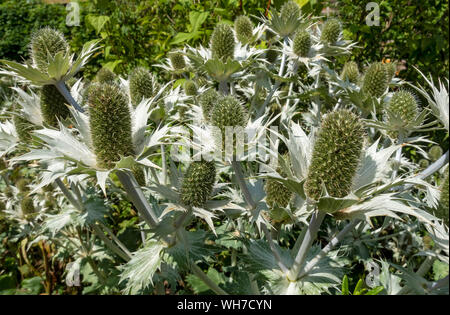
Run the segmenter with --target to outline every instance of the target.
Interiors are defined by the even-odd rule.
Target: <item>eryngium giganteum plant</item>
[[[290,0],[286,2],[285,2],[280,9],[280,18],[286,21],[292,19],[298,19],[300,16],[301,11],[300,6],[294,1]]]
[[[101,83],[105,83],[112,84],[116,81],[117,77],[116,76],[112,71],[107,68],[101,68],[97,73],[95,77],[95,81]]]
[[[115,163],[123,157],[134,155],[131,133],[131,123],[130,110],[128,106],[128,99],[124,92],[117,86],[104,83],[94,83],[90,88],[88,101],[89,109],[89,120],[93,145],[97,160],[98,166],[108,169],[113,167]]]
[[[253,35],[253,24],[250,19],[246,16],[240,16],[235,20],[234,25],[234,27],[236,34],[237,39],[243,44],[247,44],[251,39]]]
[[[153,97],[156,93],[157,89],[157,85],[155,77],[150,73],[150,71],[142,67],[137,67],[131,72],[129,79],[129,87],[132,104],[136,107],[142,100],[144,98],[149,98]]]
[[[213,161],[194,161],[189,165],[183,178],[181,190],[181,201],[183,205],[194,207],[204,207],[206,202],[210,198],[215,181],[216,175],[216,169]]]
[[[449,222],[449,170],[447,169],[444,177],[443,184],[441,185],[440,206],[438,209],[438,216],[442,219],[448,224]]]
[[[326,114],[324,118],[314,144],[313,154],[305,186],[305,190],[308,197],[314,200],[318,200],[322,195],[325,188],[329,196],[341,198],[347,196],[350,192],[352,185],[361,157],[364,141],[365,130],[361,120],[355,114],[348,110],[343,109]]]
[[[228,59],[233,59],[234,57],[235,39],[234,34],[232,29],[229,25],[223,24],[218,24],[215,28],[211,36],[211,47],[212,57],[224,61]]]
[[[381,97],[386,90],[388,86],[388,75],[385,66],[380,62],[375,62],[369,66],[365,73],[363,83],[362,90],[371,96],[376,97]]]
[[[244,108],[237,99],[233,96],[223,96],[218,99],[216,104],[211,111],[211,117],[210,119],[212,124],[220,129],[224,135],[227,126],[228,127],[245,126],[246,122],[246,113]]]

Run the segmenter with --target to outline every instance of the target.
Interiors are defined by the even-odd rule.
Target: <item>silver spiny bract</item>
[[[199,102],[202,108],[204,119],[205,121],[209,122],[210,118],[210,113],[212,109],[217,102],[220,96],[218,92],[217,91],[213,89],[209,89],[199,97]]]
[[[357,63],[353,61],[350,61],[345,63],[341,74],[341,79],[343,80],[347,80],[352,83],[357,83],[359,76],[359,72]]]
[[[341,22],[338,20],[333,18],[326,21],[323,27],[321,37],[321,41],[330,44],[334,44],[338,41],[340,33],[341,33],[342,29]]]
[[[246,113],[243,107],[240,103],[235,97],[231,96],[224,96],[219,98],[216,104],[211,111],[211,123],[222,131],[222,134],[225,135],[225,128],[229,126],[230,127],[242,126],[243,128],[246,124]]]
[[[388,112],[387,118],[388,122],[394,130],[388,134],[393,138],[398,137],[398,133],[402,133],[403,135],[408,134],[408,126],[414,123],[415,118],[418,114],[418,103],[415,96],[410,92],[406,90],[400,90],[395,92],[386,108]],[[395,120],[390,118],[393,114],[395,116]]]
[[[55,57],[57,53],[61,53],[65,54],[69,51],[69,46],[63,35],[60,31],[53,29],[49,27],[45,27],[33,33],[31,37],[30,54],[34,63],[39,70],[46,73],[48,69],[49,59]]]
[[[103,83],[114,84],[116,80],[116,76],[112,71],[107,68],[101,68],[97,73],[95,77],[95,82]]]
[[[360,160],[363,147],[365,133],[363,125],[358,116],[347,110],[343,109],[337,111],[331,112],[326,115],[322,122],[321,127],[315,141],[312,158],[305,184],[305,191],[308,197],[314,200],[318,200],[322,195],[324,185],[329,195],[333,197],[342,198],[346,196],[350,193],[354,177],[356,173]]]
[[[443,154],[443,152],[442,148],[438,145],[434,145],[429,149],[428,154],[430,158],[431,161],[434,162],[440,158]]]
[[[142,67],[137,67],[131,72],[129,79],[129,87],[131,99],[133,106],[135,107],[141,102],[143,98],[151,98],[155,95],[157,91],[156,84],[156,80],[154,76],[150,72],[150,71]]]
[[[362,90],[366,93],[374,97],[381,97],[386,90],[388,86],[388,76],[386,71],[386,67],[380,62],[375,62],[369,66],[365,74],[363,82]]]
[[[212,57],[224,61],[226,61],[228,58],[233,59],[234,57],[235,40],[234,36],[233,31],[230,26],[221,23],[216,26],[211,36],[211,45]]]
[[[186,80],[183,87],[186,95],[190,96],[194,96],[197,95],[197,87],[195,83],[191,80]]]
[[[301,11],[300,7],[295,1],[289,0],[289,1],[284,3],[280,9],[280,16],[282,20],[287,21],[288,21],[292,19],[298,19],[300,16]]]
[[[250,19],[246,16],[240,16],[235,20],[234,25],[235,30],[237,39],[243,44],[245,44],[249,43],[252,38],[253,34],[253,24]]]
[[[300,57],[307,57],[309,53],[311,46],[311,37],[309,33],[305,30],[301,30],[295,35],[293,43],[293,50],[296,55]]]
[[[213,161],[194,161],[189,166],[183,178],[180,198],[183,205],[197,207],[204,207],[207,201],[210,199],[215,181],[216,175],[216,169]]]
[[[119,161],[121,157],[134,155],[131,132],[131,120],[127,97],[118,86],[104,83],[95,83],[90,87],[88,104],[89,106],[90,126],[93,146],[97,159],[97,163],[99,167],[109,169],[114,167],[114,163]]]
[[[186,62],[183,54],[182,54],[178,52],[173,52],[169,53],[169,58],[174,69],[179,70],[181,70],[185,68],[186,66]]]
[[[41,87],[40,104],[40,108],[45,122],[49,125],[55,127],[58,125],[58,120],[63,120],[70,115],[70,111],[66,104],[67,102],[63,95],[61,95],[56,86],[52,85],[45,85]]]

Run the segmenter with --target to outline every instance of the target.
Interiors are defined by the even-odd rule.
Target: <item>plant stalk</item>
[[[66,86],[64,81],[59,81],[55,83],[55,85],[58,90],[64,97],[71,106],[72,106],[78,111],[82,113],[84,113],[84,111],[82,107],[77,103],[68,90]]]

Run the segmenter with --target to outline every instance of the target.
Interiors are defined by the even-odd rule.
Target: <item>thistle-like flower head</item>
[[[304,57],[308,56],[308,54],[311,48],[311,37],[309,33],[305,30],[301,30],[295,35],[293,43],[293,50],[296,55],[300,57]]]
[[[149,98],[153,97],[156,93],[158,89],[156,79],[150,72],[150,71],[142,67],[137,67],[131,72],[129,79],[129,87],[132,104],[136,107],[142,100],[144,98]]]
[[[297,20],[300,16],[301,12],[300,6],[294,1],[292,0],[288,0],[290,1],[285,2],[280,9],[280,16],[282,20],[287,21],[293,19]]]
[[[49,125],[55,127],[58,125],[58,120],[63,120],[70,116],[70,110],[66,104],[66,100],[63,96],[54,85],[45,85],[41,87],[40,102],[40,106],[41,112],[45,122]]]
[[[184,84],[184,90],[186,95],[191,96],[197,95],[197,87],[195,83],[191,80],[186,80]]]
[[[179,52],[172,52],[170,53],[169,54],[169,58],[172,65],[174,69],[179,70],[183,69],[186,67],[186,63],[184,55]]]
[[[199,101],[200,104],[203,112],[204,120],[208,122],[210,118],[210,113],[212,109],[217,102],[220,96],[218,92],[214,89],[209,89],[204,93],[200,96]]]
[[[234,25],[234,27],[236,34],[237,39],[243,44],[246,44],[251,41],[253,34],[253,24],[250,19],[246,16],[240,16],[235,20]]]
[[[369,66],[365,74],[363,82],[362,90],[366,93],[374,97],[381,97],[386,90],[388,86],[388,75],[386,71],[386,67],[380,62],[375,62]]]
[[[397,117],[396,121],[396,125],[400,128],[413,124],[415,119],[419,113],[418,108],[418,103],[416,97],[410,92],[406,90],[401,90],[394,93],[389,103],[386,108],[389,114]]]
[[[116,76],[112,71],[107,68],[101,68],[97,73],[95,79],[96,82],[103,83],[113,84],[116,80]]]
[[[283,208],[287,207],[291,200],[293,196],[292,191],[288,189],[285,185],[276,180],[272,178],[268,178],[266,182],[265,188],[266,194],[266,201],[268,205],[271,209],[279,207]],[[276,170],[279,175],[286,178],[287,175],[279,166]],[[290,162],[289,155],[287,154],[283,156],[283,158],[289,166]]]
[[[124,93],[118,86],[105,83],[96,83],[91,86],[89,93],[89,119],[92,141],[97,160],[97,163],[100,167],[109,169],[113,167],[115,162],[118,162],[122,157],[135,155],[132,140],[131,119],[127,96]]]
[[[328,113],[323,120],[320,130],[315,141],[311,163],[308,170],[307,179],[305,183],[305,191],[308,197],[314,200],[318,200],[322,195],[324,186],[331,197],[343,198],[350,193],[354,177],[356,173],[360,160],[363,147],[365,131],[363,125],[358,116],[347,110],[343,109]]]
[[[60,31],[53,29],[49,27],[45,27],[40,29],[33,33],[31,37],[30,52],[33,62],[40,71],[46,72],[49,64],[49,59],[54,58],[57,53],[61,53],[65,54],[69,51],[69,46],[63,35]]]
[[[215,181],[216,173],[214,162],[200,161],[194,161],[189,166],[183,178],[181,192],[181,203],[186,206],[200,207],[204,207],[211,195]]]
[[[246,113],[243,107],[240,103],[235,97],[231,96],[225,96],[220,98],[219,98],[216,104],[211,111],[211,122],[214,126],[219,127],[223,134],[226,127],[246,126]]]
[[[343,80],[347,80],[352,83],[357,83],[359,76],[359,72],[357,63],[353,61],[350,61],[345,63],[343,69],[342,68],[341,79]]]
[[[211,45],[212,57],[225,61],[229,58],[233,60],[234,56],[235,40],[233,31],[230,26],[222,23],[219,23],[215,28],[211,36]]]
[[[337,19],[333,18],[326,21],[323,27],[321,35],[321,41],[330,44],[334,44],[338,41],[342,28],[341,22]]]
[[[430,158],[431,161],[433,162],[437,160],[443,155],[443,151],[441,147],[438,145],[434,145],[429,149],[428,154]]]

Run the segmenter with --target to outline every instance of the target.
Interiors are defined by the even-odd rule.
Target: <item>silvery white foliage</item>
[[[153,277],[156,271],[160,270],[162,259],[162,252],[165,247],[160,241],[150,239],[146,241],[146,243],[144,247],[133,253],[133,256],[129,262],[122,267],[121,278],[121,282],[126,282],[126,287],[124,291],[129,294],[134,294],[138,293],[142,290],[146,289],[149,285],[153,285]]]
[[[448,92],[449,82],[448,78],[442,79],[444,81],[438,80],[439,86],[434,83],[432,78],[427,78],[421,71],[416,68],[416,69],[422,76],[425,80],[432,92],[431,96],[424,87],[423,88],[420,84],[417,86],[409,84],[414,88],[422,95],[425,97],[429,104],[433,113],[438,120],[442,123],[445,129],[449,132],[449,96]],[[444,82],[447,81],[447,84]]]
[[[16,99],[19,104],[21,108],[20,112],[24,118],[35,125],[39,126],[43,126],[44,119],[43,118],[40,107],[40,97],[31,89],[29,89],[29,94],[22,89],[15,87],[12,89],[18,94],[18,98]]]
[[[0,157],[1,157],[13,151],[19,143],[19,141],[17,133],[14,124],[9,120],[5,120],[4,122],[0,122]]]

